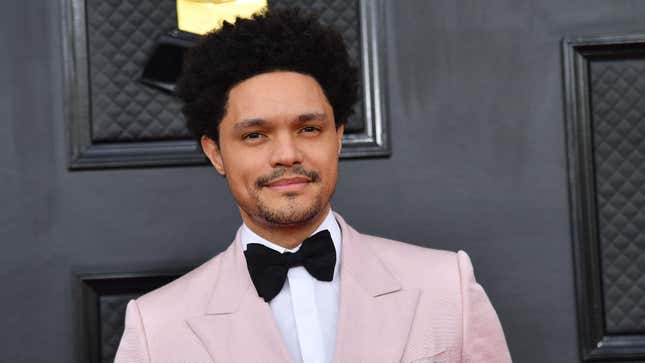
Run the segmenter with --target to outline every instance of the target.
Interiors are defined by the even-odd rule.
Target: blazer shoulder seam
[[[145,355],[146,363],[152,362],[150,355],[150,349],[146,330],[144,322],[143,315],[139,306],[136,299],[132,300],[133,306],[136,310],[136,313],[139,324],[141,326],[142,336],[144,343]]]
[[[459,332],[460,330],[460,342],[459,357],[460,355],[459,361],[461,361],[463,357],[464,345],[464,334],[465,330],[464,311],[464,291],[463,270],[461,265],[461,261],[459,251],[455,255],[457,264],[460,289],[459,288],[460,294],[460,307],[459,311],[460,327]]]

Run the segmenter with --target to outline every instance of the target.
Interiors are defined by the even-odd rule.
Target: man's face
[[[312,77],[299,73],[282,71],[261,74],[243,81],[230,90],[226,113],[219,126],[219,145],[207,137],[202,137],[203,149],[219,173],[226,176],[228,184],[244,218],[265,226],[296,226],[311,221],[326,210],[337,180],[338,158],[342,146],[343,125],[336,129],[332,108],[317,81]]]

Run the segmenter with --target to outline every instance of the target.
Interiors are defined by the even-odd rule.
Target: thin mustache
[[[259,177],[256,181],[256,187],[261,188],[275,180],[282,177],[286,175],[289,168],[282,167],[274,170],[271,174],[264,176]],[[308,178],[313,182],[319,182],[320,178],[319,174],[315,171],[311,170],[307,170],[301,166],[296,166],[291,168],[291,174],[296,175],[300,175],[304,176]]]

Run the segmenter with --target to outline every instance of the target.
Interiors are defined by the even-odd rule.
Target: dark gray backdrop
[[[645,1],[508,1],[388,1],[385,26],[387,36],[388,106],[393,149],[391,159],[343,160],[333,207],[359,230],[437,248],[466,250],[473,260],[478,280],[484,285],[501,318],[515,362],[579,362],[575,309],[573,269],[568,210],[560,39],[568,35],[636,32],[644,30]],[[64,117],[60,8],[59,1],[5,1],[0,4],[0,182],[0,308],[0,362],[72,362],[75,358],[74,312],[71,288],[73,271],[122,271],[197,264],[227,247],[240,220],[223,179],[210,167],[155,168],[68,172],[67,167],[66,121]]]

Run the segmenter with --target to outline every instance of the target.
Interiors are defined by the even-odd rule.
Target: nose
[[[271,163],[273,167],[282,166],[288,167],[302,163],[302,153],[292,135],[284,134],[277,136],[274,142],[271,158]]]

